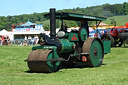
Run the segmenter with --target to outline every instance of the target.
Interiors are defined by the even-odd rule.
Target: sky
[[[27,14],[31,14],[35,12],[37,13],[48,12],[49,12],[49,9],[52,8],[56,8],[56,10],[69,9],[75,8],[77,7],[84,8],[92,6],[101,5],[108,3],[111,4],[121,4],[125,2],[128,2],[128,0],[0,0],[0,16],[11,16],[18,15]]]

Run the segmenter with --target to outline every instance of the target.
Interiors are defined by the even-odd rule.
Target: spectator
[[[104,33],[103,28],[100,32],[101,35],[105,34]]]
[[[98,34],[97,35],[97,31],[94,35],[95,38],[97,38]]]
[[[27,40],[27,36],[25,36],[24,40]]]
[[[24,45],[23,44],[21,40],[20,42],[20,46]]]
[[[8,45],[7,38],[7,37],[4,38],[5,41],[5,45]]]
[[[3,43],[2,36],[0,36],[0,44],[2,47]]]
[[[10,39],[7,35],[7,42],[9,46],[11,43]]]
[[[105,32],[108,34],[111,32],[109,31]]]
[[[31,43],[32,37],[30,35],[28,38],[28,44],[31,45]]]
[[[101,38],[101,34],[99,32],[97,35],[98,38]]]
[[[105,35],[107,32],[105,28],[104,33]]]
[[[27,46],[27,40],[26,40],[24,41],[23,42],[23,46]]]
[[[35,40],[35,44],[38,44],[39,39],[37,35],[34,36]]]
[[[31,41],[31,45],[34,45],[34,38],[32,38]]]
[[[25,36],[23,43],[24,46],[27,46],[27,36]]]

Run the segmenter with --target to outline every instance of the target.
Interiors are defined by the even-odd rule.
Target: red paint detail
[[[29,28],[27,29],[26,30],[26,31],[30,31],[30,28]]]
[[[73,35],[72,40],[77,40],[77,36],[76,38],[75,35]]]
[[[87,57],[83,56],[82,57],[82,61],[85,62],[87,61]]]
[[[72,40],[77,40],[77,37],[72,37]]]
[[[128,28],[128,23],[125,24],[126,28]]]

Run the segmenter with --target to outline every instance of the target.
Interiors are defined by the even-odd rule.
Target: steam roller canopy
[[[89,56],[87,58],[86,66],[93,67],[97,67],[101,65],[104,57],[104,52],[103,45],[100,39],[96,38],[89,38],[84,42],[82,50],[82,53],[89,53]]]
[[[52,50],[35,50],[33,51],[29,54],[27,61],[28,65],[28,66],[30,70],[30,71],[35,72],[47,72],[45,73],[55,72],[59,70],[60,62],[61,61],[57,61],[55,62],[49,60],[51,59],[55,59],[59,58],[59,54],[58,56],[57,51],[54,55]],[[52,56],[57,55],[54,57]]]

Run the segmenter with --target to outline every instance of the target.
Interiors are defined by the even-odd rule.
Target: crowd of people
[[[97,31],[94,36],[95,37],[101,38],[102,35],[110,32],[105,30],[107,29],[102,30],[104,29],[102,29],[99,33]]]
[[[33,37],[29,35],[30,36],[24,36],[24,41],[20,41],[20,46],[34,45],[37,45],[39,40],[39,37],[36,35],[33,36]],[[0,46],[4,45],[8,45],[10,41],[9,37],[7,36],[8,37],[2,36],[0,34]],[[105,28],[103,31],[103,29],[98,33],[96,30],[96,34],[95,32],[94,37],[99,38],[101,38],[102,35],[108,33],[108,30],[107,32]],[[11,43],[10,42],[10,44],[11,44]]]
[[[0,35],[0,46],[4,45],[8,45],[11,44],[10,38],[8,36],[4,36]]]
[[[23,43],[21,40],[20,42],[20,46],[31,45],[37,45],[39,40],[38,36],[36,34],[34,37],[28,36],[29,37],[25,36],[24,39]]]

